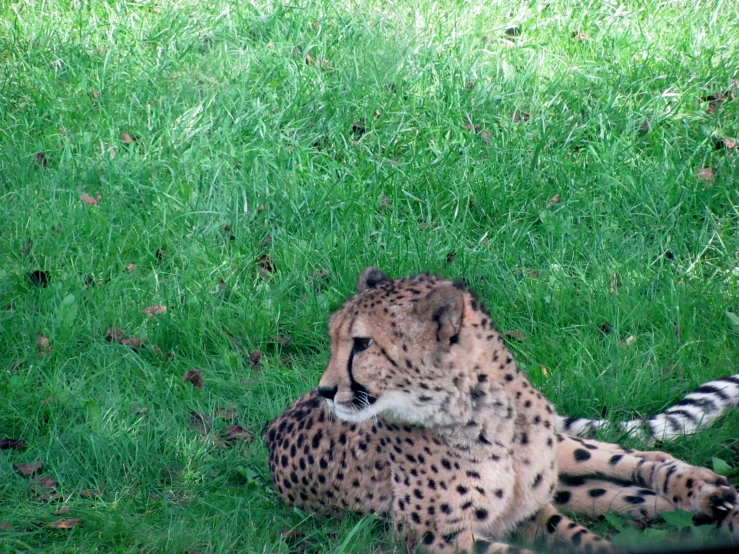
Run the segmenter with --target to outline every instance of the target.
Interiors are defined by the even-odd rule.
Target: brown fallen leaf
[[[134,337],[130,339],[123,339],[119,341],[120,344],[134,348],[140,348],[144,344],[146,344],[147,340],[146,338],[143,339]]]
[[[713,172],[710,168],[701,168],[695,171],[695,175],[696,177],[705,181],[708,185],[712,185],[715,181],[715,176]]]
[[[258,267],[259,277],[265,278],[275,271],[274,265],[270,255],[268,254],[263,254],[258,257],[256,261]]]
[[[545,377],[549,375],[549,373],[547,369],[544,365],[540,365],[540,370],[543,376],[545,376]]]
[[[40,488],[51,489],[55,489],[58,485],[56,481],[52,478],[47,476],[43,476],[38,479],[37,484]]]
[[[105,340],[111,342],[115,342],[119,343],[125,339],[125,333],[122,329],[118,328],[108,328],[105,334]]]
[[[215,410],[214,417],[226,420],[227,421],[231,421],[235,419],[239,416],[239,412],[237,411],[220,408]]]
[[[19,368],[25,364],[27,360],[25,359],[21,359],[12,366],[11,371],[12,372],[16,372]]]
[[[726,89],[701,98],[701,101],[708,102],[708,106],[705,111],[710,115],[715,115],[718,110],[724,102],[734,99],[734,92],[730,89]]]
[[[209,434],[212,426],[212,418],[209,416],[192,410],[189,414],[189,420],[190,428],[195,432],[205,435]]]
[[[132,273],[136,271],[137,269],[137,268],[136,264],[132,263],[131,263],[126,266],[126,270],[128,273]]]
[[[558,192],[549,200],[546,206],[548,208],[558,204],[561,202],[561,196]]]
[[[60,518],[48,524],[47,527],[59,529],[71,529],[81,524],[82,520],[78,518]]]
[[[511,112],[511,118],[514,124],[523,121],[528,121],[530,118],[530,114],[525,112],[519,112],[515,110]]]
[[[619,274],[617,273],[613,273],[611,279],[610,283],[609,288],[611,294],[616,294],[618,289],[621,285],[622,282]]]
[[[38,355],[43,356],[51,354],[52,350],[48,337],[42,334],[38,334],[36,338],[36,343],[38,350]]]
[[[125,144],[133,144],[137,141],[136,140],[133,136],[126,132],[124,132],[121,136],[121,141]]]
[[[79,494],[81,498],[99,498],[101,495],[101,491],[97,489],[82,489]]]
[[[648,118],[643,121],[640,125],[638,130],[639,134],[645,134],[649,132],[651,128],[651,120]]]
[[[254,440],[254,435],[249,431],[244,429],[239,425],[234,424],[229,426],[222,432],[220,436],[227,444],[232,445],[239,441],[250,442]]]
[[[291,337],[283,337],[275,335],[270,335],[270,338],[274,341],[278,343],[283,347],[287,347],[286,346],[293,341]]]
[[[34,159],[35,163],[42,167],[46,168],[48,165],[48,159],[47,155],[43,152],[38,152],[34,154]]]
[[[727,149],[736,149],[736,143],[733,139],[725,137],[717,139],[715,146],[716,150]]]
[[[25,441],[16,439],[10,439],[6,438],[1,440],[0,441],[0,450],[26,450],[26,445]]]
[[[71,511],[71,507],[69,506],[64,506],[52,514],[57,515],[63,515],[67,514]]]
[[[38,461],[30,463],[17,463],[13,466],[25,477],[29,477],[41,470],[43,467],[43,463]]]
[[[196,368],[189,370],[183,375],[182,382],[185,383],[190,382],[195,389],[201,389],[203,385],[203,380],[202,375],[200,369]]]
[[[92,206],[98,205],[98,200],[94,198],[88,194],[84,192],[82,192],[80,196],[80,200],[85,203]]]
[[[148,317],[154,317],[155,315],[159,315],[163,314],[167,312],[167,306],[161,305],[154,305],[146,308],[141,311]]]
[[[262,353],[258,350],[250,352],[249,357],[250,361],[251,369],[259,372],[262,358]]]
[[[62,502],[68,500],[63,494],[56,492],[52,493],[48,493],[38,498],[40,502],[48,503],[55,502]]]
[[[513,330],[509,331],[505,331],[503,334],[505,338],[517,340],[519,342],[525,342],[527,338],[523,333],[517,330]]]

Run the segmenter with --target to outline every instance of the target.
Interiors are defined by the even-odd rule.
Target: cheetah
[[[427,552],[520,552],[506,541],[513,532],[532,545],[541,540],[550,548],[562,547],[584,552],[610,552],[609,543],[563,514],[560,508],[597,515],[613,510],[649,517],[666,510],[690,510],[707,520],[737,522],[736,493],[724,477],[680,461],[665,453],[637,451],[558,432],[568,422],[558,417],[551,405],[519,370],[495,326],[474,295],[461,284],[428,274],[393,280],[374,267],[359,275],[357,293],[330,317],[331,358],[316,390],[305,394],[264,429],[276,492],[289,504],[325,513],[335,508],[388,515],[398,531],[412,532]]]

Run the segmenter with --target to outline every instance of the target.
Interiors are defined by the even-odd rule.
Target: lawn
[[[382,521],[353,517],[320,519],[282,505],[271,488],[261,428],[300,394],[315,385],[328,358],[327,317],[353,290],[356,274],[371,264],[397,277],[426,270],[466,280],[481,296],[531,380],[568,416],[619,418],[656,413],[703,381],[738,372],[739,338],[726,313],[739,313],[739,107],[739,5],[733,0],[623,2],[559,0],[540,2],[420,0],[167,1],[6,0],[0,7],[0,439],[21,439],[27,447],[0,451],[0,552],[311,552],[403,551]],[[710,429],[665,447],[693,463],[710,466],[714,457],[739,466],[739,414],[731,414]],[[597,530],[614,535],[618,529],[601,522]]]

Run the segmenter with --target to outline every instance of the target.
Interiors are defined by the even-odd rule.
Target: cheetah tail
[[[699,429],[708,427],[725,412],[731,408],[739,406],[739,373],[705,383],[666,410],[652,417],[612,423],[607,420],[580,418],[572,418],[557,416],[557,427],[560,432],[575,436],[592,436],[596,430],[615,425],[628,435],[648,441],[669,441],[679,436],[694,433]]]

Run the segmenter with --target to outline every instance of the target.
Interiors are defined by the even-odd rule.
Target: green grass
[[[236,422],[257,435],[265,423],[316,382],[328,357],[326,318],[352,291],[357,273],[372,264],[395,276],[427,270],[467,280],[480,294],[502,330],[520,330],[528,340],[510,345],[532,380],[566,415],[628,417],[656,412],[705,380],[736,372],[739,344],[723,313],[739,311],[739,210],[737,149],[715,149],[718,138],[739,138],[739,99],[726,101],[711,115],[704,97],[738,85],[739,9],[735,1],[554,2],[322,0],[308,2],[11,0],[0,4],[0,436],[25,440],[29,448],[0,454],[0,522],[0,552],[290,552],[366,552],[393,545],[387,525],[348,516],[342,520],[314,518],[282,505],[271,490],[262,439],[225,449],[212,446],[189,427],[190,411],[237,410]],[[737,464],[737,413],[697,436],[684,438],[668,448],[693,463],[709,466],[712,456]],[[41,460],[66,500],[45,504],[34,480],[21,477],[12,465]],[[110,326],[149,341],[138,351],[103,339]],[[81,518],[81,526],[56,531],[44,525],[60,517]],[[48,270],[52,280],[46,289],[31,285],[29,271]],[[195,366],[203,371],[202,390],[180,381]],[[49,337],[52,353],[39,356],[37,334]],[[166,304],[168,313],[148,319],[142,309]],[[263,351],[260,371],[251,370],[249,352]],[[81,202],[81,192],[103,197],[96,207]],[[699,168],[711,168],[715,182],[694,176]],[[100,488],[100,498],[81,498],[80,490]],[[228,424],[215,418],[215,435]]]

